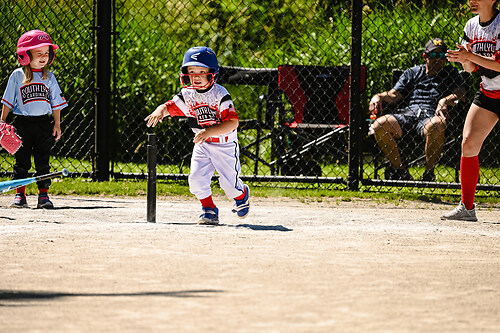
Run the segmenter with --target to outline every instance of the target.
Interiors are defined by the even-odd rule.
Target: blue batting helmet
[[[187,74],[187,66],[198,66],[208,68],[213,75],[214,82],[217,78],[219,73],[219,67],[216,55],[214,51],[208,47],[202,46],[198,46],[196,47],[191,47],[185,54],[183,58],[183,63],[181,67],[181,71],[183,74]]]

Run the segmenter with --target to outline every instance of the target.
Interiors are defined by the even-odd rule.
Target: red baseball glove
[[[22,145],[22,141],[21,137],[17,133],[15,127],[7,123],[3,122],[0,125],[0,145],[11,154],[15,154]]]

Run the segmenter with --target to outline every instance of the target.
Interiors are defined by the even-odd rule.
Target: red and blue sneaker
[[[202,208],[203,212],[200,216],[200,218],[198,222],[198,224],[203,225],[216,225],[220,222],[218,217],[219,211],[217,207],[213,208],[208,207],[204,207]]]
[[[249,198],[249,187],[246,185],[244,185],[245,193],[245,195],[243,199],[237,200],[235,198],[235,204],[233,210],[232,208],[232,212],[237,214],[238,218],[242,219],[246,217],[248,215],[250,207]]]
[[[14,201],[13,201],[9,207],[14,208],[29,208],[28,204],[27,203],[26,197],[24,193],[16,193]]]

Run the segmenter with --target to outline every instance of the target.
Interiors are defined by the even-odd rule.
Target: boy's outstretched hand
[[[162,122],[163,118],[165,117],[164,112],[165,111],[166,111],[167,106],[163,104],[159,106],[158,106],[154,112],[153,112],[145,118],[145,121],[147,121],[147,127],[154,127],[156,126],[158,122]]]

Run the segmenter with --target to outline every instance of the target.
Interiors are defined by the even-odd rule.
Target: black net
[[[55,54],[55,59],[48,69],[53,72],[69,104],[62,112],[61,122],[62,136],[52,149],[51,158],[51,168],[57,170],[67,168],[70,172],[78,174],[92,174],[92,155],[94,144],[94,118],[95,114],[94,89],[95,84],[94,61],[93,2],[72,0],[66,1],[51,1],[45,2],[8,0],[0,2],[0,9],[3,19],[0,48],[1,57],[0,68],[0,86],[3,94],[9,77],[13,70],[19,67],[16,52],[17,41],[22,34],[30,30],[38,29],[47,32],[51,37],[52,41],[60,47]],[[1,172],[10,174],[15,158],[2,150],[0,154],[3,161]],[[12,119],[11,112],[8,121]]]
[[[441,48],[426,53],[425,45],[430,39],[441,38],[450,49],[457,49],[456,44],[461,42],[465,23],[473,16],[468,6],[461,2],[445,1],[408,1],[403,3],[373,2],[365,6],[363,16],[363,57],[368,69],[366,105],[377,100],[371,98],[378,93],[390,92],[380,104],[381,109],[372,111],[368,136],[365,145],[363,178],[396,181],[410,184],[409,179],[424,183],[434,182],[459,183],[460,158],[463,123],[479,83],[478,76],[464,72],[460,64],[446,62]],[[481,168],[480,184],[499,184],[499,160],[494,151],[498,152],[500,141],[499,131],[496,127],[486,140],[480,154]],[[458,94],[440,114],[439,102],[454,93]],[[436,89],[433,94],[429,71],[435,78]],[[403,73],[412,67],[413,79],[409,72]],[[394,94],[393,88],[397,88],[399,96]],[[414,95],[415,90],[420,90],[419,96]],[[458,82],[462,82],[461,88],[457,89]]]
[[[141,127],[142,131],[119,130],[117,136],[116,162],[144,161],[146,151],[144,118],[160,104],[165,102],[180,90],[179,74],[183,56],[189,47],[202,45],[210,47],[216,52],[221,70],[219,82],[229,90],[240,119],[239,136],[243,174],[265,176],[296,176],[347,177],[347,130],[349,103],[349,54],[350,32],[349,7],[343,4],[332,5],[325,2],[265,1],[253,4],[229,1],[193,1],[178,3],[166,1],[152,3],[140,1],[117,2],[116,8],[117,42],[116,112],[114,121],[117,129]],[[193,134],[184,119],[167,119],[154,130],[159,139],[159,172],[188,173]],[[146,170],[144,164],[135,170],[127,163],[114,166],[114,172],[138,172]]]
[[[158,138],[158,175],[188,175],[194,135],[186,120],[178,117],[166,119],[152,130],[146,127],[144,118],[181,90],[179,74],[183,55],[192,46],[209,46],[217,54],[220,70],[218,82],[228,88],[240,120],[238,131],[243,177],[270,180],[291,180],[308,179],[312,182],[346,183],[349,175],[349,144],[351,37],[352,14],[351,1],[221,1],[115,0],[111,16],[112,36],[110,129],[107,138],[110,149],[110,171],[115,177],[144,176],[147,172],[147,132],[155,132]],[[362,117],[360,162],[362,182],[385,185],[435,186],[430,183],[457,184],[459,180],[461,133],[466,113],[478,88],[478,76],[465,73],[459,65],[446,63],[458,72],[463,82],[459,98],[451,105],[442,123],[421,124],[425,131],[432,127],[433,139],[430,145],[420,129],[414,130],[414,120],[423,120],[424,112],[409,120],[400,134],[394,122],[382,122],[388,115],[402,113],[411,105],[411,87],[407,87],[400,101],[386,99],[377,114],[369,111],[370,100],[375,94],[390,91],[406,69],[425,65],[424,46],[429,39],[439,37],[451,48],[462,38],[464,25],[472,15],[469,8],[460,1],[407,1],[364,1],[362,10],[361,91],[360,109],[356,111]],[[15,46],[20,34],[31,29],[45,29],[61,47],[52,68],[70,104],[63,112],[63,137],[54,147],[52,165],[54,169],[65,167],[76,173],[92,173],[95,147],[95,24],[99,1],[49,1],[42,4],[32,1],[4,1],[0,6],[5,21],[0,50],[2,54],[0,84],[4,90],[9,75],[17,66]],[[481,165],[480,184],[500,185],[499,152],[500,133],[497,126],[487,138],[480,155]],[[454,87],[456,72],[449,70],[439,90],[448,94]],[[2,151],[2,172],[9,173],[12,168],[13,157]]]

